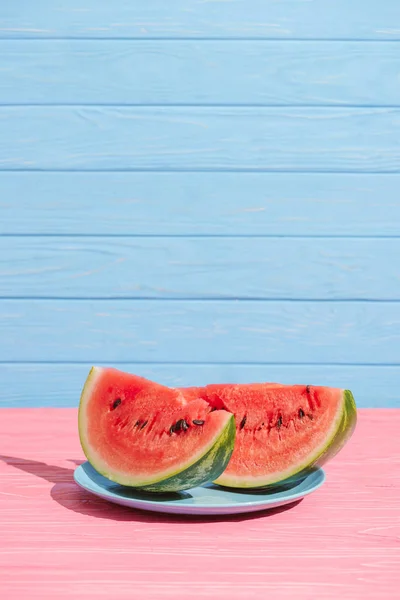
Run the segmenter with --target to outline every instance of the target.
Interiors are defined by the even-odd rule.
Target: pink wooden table
[[[0,409],[0,599],[26,599],[35,598],[56,600],[66,598],[153,599],[157,598],[266,599],[274,598],[302,599],[392,599],[400,597],[400,410],[361,410],[356,434],[343,452],[327,468],[327,482],[320,490],[290,509],[222,519],[178,518],[131,510],[106,503],[80,490],[73,481],[73,469],[83,458],[77,434],[76,411],[71,409]]]

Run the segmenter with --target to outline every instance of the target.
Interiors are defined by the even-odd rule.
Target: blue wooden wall
[[[400,6],[398,0],[96,0],[14,0],[0,5],[0,402],[2,406],[76,406],[82,385],[91,364],[110,364],[175,386],[220,381],[275,381],[351,387],[360,406],[399,406],[400,349]]]

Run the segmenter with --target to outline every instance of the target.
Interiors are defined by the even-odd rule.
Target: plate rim
[[[156,512],[166,512],[178,514],[200,514],[204,515],[219,514],[231,514],[241,512],[254,512],[258,510],[271,510],[278,507],[293,503],[305,497],[318,490],[326,482],[326,474],[323,468],[318,467],[308,474],[300,483],[304,484],[310,476],[318,476],[316,483],[305,489],[292,493],[290,488],[285,495],[279,498],[271,496],[270,492],[268,497],[264,496],[227,505],[210,503],[204,504],[179,504],[169,500],[156,502],[146,498],[128,498],[120,497],[104,488],[85,471],[84,467],[88,464],[98,476],[107,479],[97,471],[89,461],[86,461],[76,467],[73,474],[75,483],[84,490],[111,503],[131,508]],[[86,485],[80,478],[81,472],[97,489],[92,489],[90,485]],[[226,490],[219,488],[219,493],[236,493],[234,488]],[[201,485],[193,489],[201,489]],[[258,497],[261,492],[257,492]]]

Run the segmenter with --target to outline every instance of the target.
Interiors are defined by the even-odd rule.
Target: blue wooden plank
[[[0,349],[0,361],[24,361],[147,362],[223,362],[379,364],[400,364],[400,302],[319,302],[207,301],[49,300],[1,300],[0,305],[0,329],[2,333]]]
[[[400,105],[400,91],[398,81],[400,70],[400,51],[399,44],[366,42],[304,42],[244,41],[133,41],[95,40],[87,41],[38,40],[4,41],[0,42],[0,104],[135,104],[158,105],[162,104],[287,105]]]
[[[0,296],[7,297],[92,298],[218,298],[297,299],[357,299],[400,300],[400,281],[397,261],[389,259],[400,254],[400,238],[378,239],[316,238],[239,238],[229,237],[173,238],[33,237],[0,237]]]
[[[357,171],[400,172],[400,109],[310,108],[201,108],[53,107],[0,107],[0,169],[122,170],[219,170],[223,169],[335,171],[346,172]]]
[[[205,365],[193,364],[159,364],[147,365],[131,363],[127,364],[112,363],[114,367],[149,378],[169,386],[185,386],[232,382],[239,383],[274,381],[290,384],[299,383],[347,388],[353,391],[358,407],[400,407],[398,384],[400,373],[400,367],[371,366],[293,365],[209,364]],[[78,406],[81,389],[92,363],[85,364],[0,364],[0,379],[2,383],[0,394],[0,407],[34,407],[39,406],[74,407]]]
[[[0,234],[28,234],[193,235],[400,235],[399,175],[394,174],[371,174],[252,173],[108,173],[0,172]]]
[[[99,2],[95,0],[87,0],[83,3],[58,3],[53,0],[42,0],[38,2],[3,2],[0,11],[0,34],[4,37],[79,37],[100,38],[111,37],[162,38],[169,37],[276,38],[280,39],[297,38],[351,39],[356,38],[381,39],[400,39],[400,20],[397,0],[387,0],[383,2],[359,0],[321,0],[315,1],[293,0],[236,0],[200,2],[196,0],[148,0],[144,2],[133,2],[129,0],[115,0],[111,2]]]

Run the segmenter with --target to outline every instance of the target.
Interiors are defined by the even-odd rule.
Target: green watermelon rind
[[[267,474],[264,482],[257,477],[257,484],[249,477],[247,481],[233,482],[231,476],[227,476],[223,474],[217,479],[212,482],[222,487],[240,489],[266,489],[281,486],[292,485],[300,480],[304,479],[309,473],[321,467],[334,457],[344,446],[350,438],[355,430],[357,419],[357,411],[355,401],[351,390],[343,390],[343,397],[342,408],[336,421],[336,425],[331,432],[329,437],[323,447],[319,449],[315,455],[311,456],[307,462],[296,465],[291,472],[287,473],[282,477],[279,476],[272,480]]]
[[[180,491],[204,485],[213,481],[221,475],[226,468],[233,452],[236,433],[236,428],[234,416],[232,414],[218,439],[207,453],[199,460],[181,472],[157,483],[139,487],[142,491],[159,492],[167,492]]]
[[[350,438],[355,430],[357,419],[357,411],[355,401],[352,392],[349,390],[344,390],[344,406],[341,419],[338,427],[335,433],[324,449],[320,454],[315,462],[315,466],[322,467],[326,462],[334,457],[344,446]]]
[[[186,462],[181,469],[163,476],[162,474],[156,479],[150,475],[148,479],[140,481],[137,476],[130,479],[125,475],[120,475],[105,467],[100,458],[96,458],[96,452],[91,451],[90,445],[87,441],[85,433],[86,428],[84,422],[84,409],[87,402],[90,397],[91,391],[96,379],[97,369],[93,367],[88,376],[82,391],[79,408],[78,423],[80,442],[86,458],[96,471],[114,483],[144,491],[157,492],[163,493],[181,491],[204,485],[219,477],[226,468],[233,452],[236,433],[236,428],[234,416],[227,413],[228,417],[225,424],[218,435],[206,446],[202,455],[197,453],[193,462]]]

